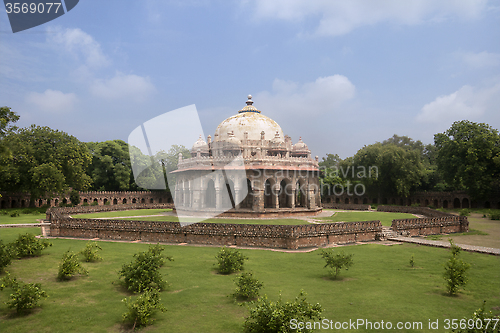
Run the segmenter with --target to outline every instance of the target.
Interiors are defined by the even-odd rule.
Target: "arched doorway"
[[[469,208],[469,200],[466,198],[465,197],[462,201],[462,208]]]
[[[456,198],[455,198],[453,203],[453,207],[456,208],[461,208],[460,199]]]
[[[443,200],[443,208],[446,208],[447,210],[448,206],[448,201],[447,200]]]
[[[306,185],[305,181],[301,179],[296,182],[295,195],[295,206],[298,207],[307,207]]]
[[[280,182],[279,197],[279,207],[282,208],[291,208],[292,206],[292,199],[293,193],[291,183],[288,179],[284,179]]]
[[[354,198],[354,204],[358,204],[358,198]]]
[[[349,204],[349,198],[345,198],[344,202],[345,204]]]
[[[114,199],[113,200],[113,205],[117,205],[118,202],[116,198]]]
[[[122,204],[126,204],[127,203],[127,199],[125,197],[122,201]]]
[[[264,208],[275,208],[275,191],[273,187],[273,181],[272,183],[270,179],[267,179],[265,183],[264,190]]]
[[[253,205],[253,192],[251,184],[251,182],[247,177],[243,182],[242,187],[245,186],[247,187],[247,195],[240,204],[240,208],[247,209],[251,209]]]
[[[215,208],[216,206],[216,194],[214,182],[211,178],[207,184],[207,186],[205,192],[205,207],[208,208]]]

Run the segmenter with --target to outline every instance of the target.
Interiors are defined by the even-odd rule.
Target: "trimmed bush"
[[[101,260],[103,259],[98,254],[99,250],[103,250],[102,249],[97,243],[98,242],[92,242],[88,241],[85,248],[80,252],[84,257],[86,262],[93,262]]]
[[[155,289],[146,289],[143,294],[140,294],[133,302],[131,297],[125,298],[121,301],[126,304],[128,311],[123,314],[123,320],[127,323],[131,325],[133,331],[136,327],[145,326],[151,324],[152,322],[151,316],[158,310],[164,312],[167,310],[160,302],[159,292]]]
[[[58,276],[57,277],[59,281],[70,280],[75,274],[87,275],[88,271],[81,265],[76,254],[68,250],[63,256],[61,262],[59,266]]]
[[[313,332],[313,329],[306,327],[299,329],[298,322],[309,322],[323,320],[321,314],[323,310],[319,303],[312,305],[306,301],[306,293],[301,291],[298,297],[292,302],[287,301],[283,303],[281,293],[277,302],[269,301],[266,295],[255,302],[251,302],[250,314],[245,320],[243,331],[246,333],[283,333],[300,332],[304,333]]]
[[[461,319],[456,325],[459,327],[453,328],[451,332],[458,333],[496,333],[500,332],[500,316],[498,315],[494,316],[491,311],[487,312],[485,311],[485,307],[486,301],[483,301],[483,304],[481,308],[475,311],[470,319],[466,318]]]
[[[13,211],[10,213],[10,217],[16,217],[20,216],[20,213],[17,211]]]
[[[231,295],[237,298],[247,299],[254,299],[258,298],[259,294],[259,290],[262,288],[263,284],[253,277],[252,272],[244,272],[239,276],[235,279],[236,287],[237,285],[236,291]]]
[[[6,303],[8,308],[15,309],[18,314],[23,314],[38,306],[38,301],[42,298],[48,297],[45,291],[41,290],[41,284],[37,283],[36,284],[30,283],[27,284],[17,280],[16,278],[12,278],[8,275],[3,278],[0,284],[0,291],[7,287],[11,288],[13,292],[9,295],[10,299]]]
[[[164,257],[161,252],[165,249],[158,244],[154,246],[150,246],[148,250],[144,252],[136,253],[134,256],[135,260],[128,264],[123,265],[121,270],[119,272],[119,276],[124,278],[124,283],[127,289],[134,292],[141,292],[149,288],[164,290],[168,285],[166,281],[165,282],[159,270],[165,263],[165,259],[173,261],[172,257]]]
[[[37,239],[35,235],[30,233],[26,233],[18,236],[17,240],[13,244],[14,249],[15,247],[16,254],[18,258],[29,257],[40,256],[42,251],[46,248],[53,245],[52,243],[46,240]]]
[[[243,255],[239,250],[235,249],[228,248],[224,246],[220,250],[216,257],[217,261],[217,268],[220,274],[229,274],[238,271],[243,270],[244,259],[245,260],[249,259]]]
[[[490,219],[493,220],[500,220],[500,212],[496,213],[491,213],[490,215]]]
[[[462,216],[470,216],[470,210],[468,209],[462,209],[459,211],[459,215]]]

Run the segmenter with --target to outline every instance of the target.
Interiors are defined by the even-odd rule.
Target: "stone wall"
[[[297,249],[307,247],[317,247],[335,243],[340,244],[375,240],[377,235],[382,229],[380,221],[333,223],[302,225],[252,225],[213,223],[197,223],[184,227],[177,222],[136,221],[113,219],[106,220],[69,218],[69,214],[103,211],[108,207],[96,207],[53,208],[48,210],[47,217],[51,223],[50,236],[58,237],[95,238],[132,241],[139,240],[147,242],[185,243],[224,246],[236,245],[241,246],[275,248]],[[129,209],[146,208],[159,208],[158,205],[133,206]]]
[[[469,232],[469,223],[467,217],[454,215],[447,213],[438,211],[425,207],[391,206],[379,206],[376,211],[394,212],[415,214],[424,215],[424,218],[404,219],[396,219],[392,221],[391,228],[394,232],[407,236],[413,236],[437,234],[450,233],[465,232]]]

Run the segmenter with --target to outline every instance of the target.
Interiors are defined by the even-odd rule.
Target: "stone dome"
[[[196,154],[198,149],[200,149],[201,153],[208,153],[208,147],[207,143],[203,140],[202,136],[200,135],[199,139],[194,143],[191,149],[191,153],[192,153]]]
[[[268,117],[261,114],[261,111],[255,108],[251,99],[251,95],[248,96],[247,106],[240,110],[238,114],[230,117],[221,122],[218,126],[215,132],[219,141],[227,141],[229,137],[229,133],[233,133],[236,138],[242,142],[245,140],[245,132],[248,133],[248,140],[261,140],[261,132],[264,131],[264,140],[273,140],[278,131],[279,137],[279,142],[284,142],[284,137],[282,129],[275,121]]]
[[[303,142],[301,137],[300,137],[298,142],[294,145],[293,146],[292,150],[295,151],[308,151],[308,146]]]

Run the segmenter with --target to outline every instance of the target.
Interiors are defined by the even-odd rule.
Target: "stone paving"
[[[407,237],[400,236],[396,237],[391,237],[387,239],[393,241],[411,243],[428,246],[447,248],[450,248],[450,244],[448,241],[444,241],[430,240],[419,237]],[[496,248],[478,246],[462,244],[455,244],[466,251],[473,252],[483,253],[496,255],[500,255],[500,249]]]

